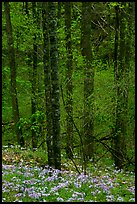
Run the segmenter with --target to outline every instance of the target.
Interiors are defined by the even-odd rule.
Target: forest
[[[2,9],[2,202],[79,202],[83,201],[96,202],[135,202],[135,2],[2,2]]]

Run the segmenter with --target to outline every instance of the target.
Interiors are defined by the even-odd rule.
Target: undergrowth
[[[91,165],[86,176],[82,173],[79,175],[75,170],[69,160],[67,162],[62,158],[63,163],[61,171],[52,168],[47,165],[47,155],[41,150],[36,151],[32,152],[32,150],[22,150],[18,148],[3,148],[2,171],[2,201],[5,202],[57,202],[55,201],[64,202],[87,202],[85,201],[94,202],[128,202],[135,201],[135,176],[133,172],[127,172],[116,170],[113,165],[111,166],[107,166],[103,165],[99,167],[96,165]]]

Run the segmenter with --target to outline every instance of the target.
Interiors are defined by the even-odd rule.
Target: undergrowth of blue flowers
[[[3,150],[3,154],[2,175],[2,202],[88,202],[135,202],[135,172],[126,172],[114,169],[114,166],[107,167],[103,166],[98,167],[97,165],[92,166],[87,172],[87,175],[82,174],[84,173],[79,174],[75,171],[69,170],[69,165],[70,164],[65,164],[68,165],[68,170],[62,169],[61,171],[56,169],[51,168],[47,165],[41,167],[37,165],[32,165],[30,161],[30,163],[20,159],[17,163],[7,163],[5,158],[7,154],[8,150]],[[18,154],[16,156],[18,159]]]

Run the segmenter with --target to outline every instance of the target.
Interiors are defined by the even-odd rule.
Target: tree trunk
[[[84,2],[82,2],[82,14],[81,33],[82,31],[81,40],[82,53],[84,60],[84,105],[84,140],[85,152],[86,160],[91,159],[89,158],[93,157],[94,146],[94,142],[93,138],[94,134],[94,122],[93,124],[94,116],[93,110],[94,108],[94,99],[93,95],[94,87],[94,70],[91,64],[92,63],[92,59],[91,40],[91,18],[90,20],[91,12],[91,7],[90,3]]]
[[[57,17],[59,21],[61,17],[61,12],[62,2],[58,2],[58,10]]]
[[[119,15],[118,11],[119,9],[117,5],[115,8],[116,17],[115,15],[115,36],[114,51],[114,60],[113,58],[114,64],[114,94],[115,92],[113,99],[112,97],[113,107],[112,111],[113,115],[113,123],[112,132],[114,136],[115,134],[115,130],[116,114],[116,88],[117,78],[118,62],[118,53],[119,37]],[[113,149],[115,149],[115,145],[116,141],[115,142],[116,137],[114,140],[113,139],[111,145]],[[112,159],[114,156],[115,155],[112,155]]]
[[[47,134],[46,138],[48,154],[48,165],[54,167],[53,147],[53,131],[52,118],[52,114],[51,97],[51,76],[50,59],[50,55],[49,51],[50,47],[49,36],[49,28],[48,21],[49,23],[48,8],[48,4],[47,2],[43,2],[42,5],[42,16],[43,22],[42,20],[43,32],[43,41],[44,53],[43,57],[44,71],[44,78],[45,90],[46,108],[46,120]]]
[[[14,43],[13,41],[12,28],[10,14],[10,7],[9,2],[4,2],[5,13],[6,19],[6,29],[8,45],[9,56],[9,60],[11,75],[11,89],[12,107],[13,117],[15,125],[15,127],[17,138],[18,144],[21,144],[19,145],[24,146],[24,139],[22,135],[22,130],[17,128],[17,123],[18,123],[20,118],[19,117],[19,113],[18,102],[16,86],[16,71],[15,56]]]
[[[35,114],[36,110],[36,85],[37,69],[37,50],[36,39],[36,35],[34,35],[33,52],[30,50],[26,52],[26,54],[28,57],[27,63],[29,70],[28,69],[29,73],[29,78],[31,85],[32,89],[31,98],[31,111],[32,115]],[[37,146],[36,133],[34,129],[33,128],[31,132],[32,134],[32,148],[36,148]],[[32,3],[33,19],[34,24],[36,20],[35,21],[36,15],[36,10],[35,12],[36,6],[34,2]],[[28,18],[29,18],[29,15],[28,2],[25,2],[25,11]],[[32,118],[32,124],[36,123],[35,122],[35,118]],[[33,68],[31,65],[32,61],[33,63]]]
[[[130,2],[128,4],[127,13],[126,13],[128,18],[127,19],[127,38],[125,46],[126,46],[125,60],[126,70],[127,70],[126,79],[127,88],[128,88],[129,82],[129,71],[132,70],[131,61],[133,60],[135,63],[135,49],[134,43],[133,43],[135,38],[134,38],[135,27],[134,28],[135,24],[134,17],[135,16],[134,11],[134,4],[136,3]],[[133,132],[132,143],[131,143],[134,147],[135,143],[135,122],[134,120],[133,128]],[[133,72],[135,71],[135,67],[133,65]],[[134,95],[134,101],[135,99],[135,93]],[[134,117],[135,119],[135,114]],[[131,37],[132,35],[133,37]],[[133,45],[134,47],[132,47]]]
[[[31,100],[32,108],[32,115],[36,113],[37,107],[37,103],[36,99],[37,100],[36,96],[37,88],[37,49],[36,34],[34,34],[34,38],[33,41],[34,39],[33,48],[33,63],[32,78],[32,96]],[[35,129],[32,129],[32,148],[36,148],[37,146],[37,140],[36,136],[37,137]],[[33,19],[34,25],[36,22],[36,2],[32,2],[32,7],[33,17],[34,21]],[[35,124],[35,117],[32,117],[32,124]]]
[[[116,22],[117,28],[116,30],[119,30],[119,34],[120,40],[118,41],[119,43],[119,55],[116,57],[115,55],[115,60],[118,59],[118,62],[114,64],[115,66],[115,77],[116,97],[116,110],[115,115],[116,119],[115,126],[115,140],[114,138],[115,157],[114,155],[115,164],[119,169],[123,167],[125,161],[126,155],[126,142],[125,142],[127,131],[128,124],[127,120],[128,100],[128,81],[129,75],[128,77],[129,67],[126,66],[127,56],[126,54],[127,50],[125,50],[130,48],[126,46],[127,37],[126,39],[126,21],[126,16],[123,8],[120,9],[119,6],[115,6],[116,12]],[[130,61],[129,57],[128,61]]]
[[[48,2],[49,8],[49,28],[50,46],[50,56],[51,72],[51,76],[52,88],[51,92],[52,98],[52,113],[53,131],[53,142],[54,160],[55,168],[60,169],[61,169],[61,156],[60,137],[60,109],[59,92],[59,88],[58,63],[58,59],[57,40],[56,27],[57,23],[56,18],[56,3],[54,2]]]
[[[71,2],[65,2],[65,22],[66,30],[65,28],[66,36],[66,44],[67,56],[66,69],[67,67],[66,74],[67,81],[66,90],[67,97],[66,102],[66,113],[67,111],[66,119],[67,125],[66,142],[67,146],[66,148],[66,152],[68,157],[73,155],[71,153],[73,150],[73,120],[72,122],[73,114],[73,100],[72,96],[73,92],[72,77],[73,68],[72,65],[72,53],[71,36]],[[70,149],[72,151],[70,153],[69,151]]]

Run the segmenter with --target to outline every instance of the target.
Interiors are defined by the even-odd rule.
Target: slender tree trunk
[[[17,138],[18,144],[21,144],[19,145],[24,146],[24,139],[22,135],[22,130],[17,128],[17,123],[18,123],[20,118],[19,117],[19,113],[18,102],[16,86],[16,71],[15,56],[14,43],[13,41],[12,28],[10,14],[10,7],[9,2],[4,2],[5,13],[6,19],[6,29],[8,45],[9,55],[9,60],[11,75],[11,90],[12,104],[13,120],[14,118],[15,127]]]
[[[37,14],[36,22],[37,30],[38,32],[39,30],[40,32],[37,33],[37,42],[38,40],[37,49],[37,56],[39,64],[38,63],[37,79],[37,97],[38,95],[37,100],[37,110],[42,111],[44,111],[44,105],[43,107],[44,102],[43,89],[43,73],[44,75],[43,71],[44,71],[42,66],[40,65],[43,60],[43,43],[41,41],[41,34],[40,34],[41,30],[42,30],[42,20],[41,16],[42,10],[42,2],[37,2],[36,5],[37,11],[36,15]],[[45,150],[44,146],[44,142],[42,146]],[[41,138],[45,136],[43,135],[41,135]]]
[[[53,146],[53,129],[52,118],[51,93],[51,76],[50,59],[50,55],[49,48],[50,50],[49,33],[49,27],[48,22],[49,24],[48,7],[48,2],[43,2],[42,5],[42,16],[43,22],[42,20],[43,30],[43,40],[44,46],[43,44],[44,50],[43,60],[44,68],[44,78],[45,90],[46,108],[46,118],[47,134],[46,138],[48,154],[48,165],[54,167],[54,163]]]
[[[36,84],[37,68],[37,46],[35,40],[36,42],[36,34],[34,37],[33,50],[33,52],[29,50],[26,54],[27,54],[28,58],[27,63],[29,70],[29,79],[31,83],[32,88],[31,99],[31,111],[32,115],[35,114],[36,110]],[[33,128],[31,132],[32,134],[32,148],[36,148],[37,146],[36,133],[34,129]],[[35,24],[36,13],[35,8],[36,10],[36,7],[35,3],[32,3],[32,8],[34,21],[33,21]],[[25,2],[25,11],[28,18],[29,18],[29,15],[28,2]],[[32,123],[36,122],[35,121],[35,118],[32,118]],[[31,65],[32,61],[33,63],[33,68]]]
[[[118,69],[118,53],[119,37],[119,8],[117,5],[115,8],[115,15],[116,13],[115,20],[115,37],[114,52],[114,61],[113,59],[114,63],[114,94],[115,92],[113,99],[112,98],[113,104],[113,111],[112,109],[113,117],[113,125],[112,132],[114,136],[115,134],[115,130],[116,114],[116,90],[117,84],[116,86],[117,81]],[[116,137],[115,137],[111,144],[112,148],[115,149],[116,139]],[[111,156],[114,157],[114,155]]]
[[[37,79],[36,81],[37,77],[37,49],[36,34],[34,34],[34,38],[33,41],[34,39],[33,48],[33,64],[32,79],[32,96],[31,100],[32,108],[32,115],[36,113],[37,107],[37,103],[36,99],[37,100],[36,96],[37,88]],[[32,129],[32,148],[36,148],[37,146],[37,138],[35,129]],[[36,2],[32,2],[32,7],[33,17],[34,21],[32,22],[36,23]],[[35,117],[32,118],[32,123],[35,124]]]
[[[65,28],[66,36],[66,44],[67,56],[66,69],[67,67],[66,74],[67,81],[66,90],[67,98],[66,105],[66,109],[67,113],[66,118],[67,125],[66,142],[67,145],[66,150],[68,157],[72,156],[72,154],[71,153],[73,150],[73,120],[72,122],[73,114],[73,100],[72,96],[73,92],[72,77],[73,68],[72,65],[72,53],[71,36],[71,2],[65,2],[65,22],[66,30]],[[70,152],[69,150],[71,150],[72,151]]]
[[[59,75],[58,64],[58,59],[57,40],[56,27],[57,23],[56,16],[56,3],[54,2],[48,2],[49,8],[49,26],[50,48],[50,56],[51,72],[51,76],[52,88],[51,92],[52,98],[52,113],[53,131],[53,142],[54,160],[55,168],[60,169],[61,169],[61,160],[60,133],[60,110],[59,91],[59,78],[58,73]]]
[[[134,28],[135,24],[135,20],[134,17],[135,19],[134,8],[135,2],[129,2],[128,4],[127,13],[126,11],[127,21],[127,35],[126,33],[127,38],[125,46],[126,46],[125,61],[125,63],[127,71],[126,78],[126,83],[128,87],[129,83],[129,71],[132,70],[131,61],[133,60],[135,63],[135,53],[134,55],[135,51],[135,47],[136,46],[132,47],[133,46],[134,38],[135,27]],[[135,143],[135,123],[134,121],[133,130],[132,144],[134,147]],[[134,96],[134,101],[135,99],[135,94]],[[135,68],[132,69],[135,71]],[[132,36],[134,37],[131,37]]]
[[[91,159],[89,158],[93,157],[94,147],[94,142],[93,138],[94,134],[94,124],[93,119],[94,121],[94,115],[93,111],[94,107],[94,99],[93,95],[94,87],[94,69],[92,66],[92,59],[91,40],[91,21],[90,17],[91,13],[91,6],[89,2],[82,2],[82,16],[81,31],[82,33],[81,40],[82,54],[84,58],[84,140],[85,152],[86,160]]]
[[[62,2],[58,2],[58,14],[57,12],[58,21],[61,17],[61,12]]]
[[[122,7],[120,10],[119,6],[115,6],[116,12],[116,21],[117,19],[116,25],[119,21],[119,32],[120,38],[119,43],[119,47],[118,64],[114,63],[116,64],[115,69],[116,97],[116,102],[117,100],[116,107],[116,113],[115,118],[116,116],[115,129],[115,138],[114,142],[115,146],[115,155],[114,160],[115,158],[115,164],[119,169],[122,168],[125,161],[126,155],[126,142],[125,142],[127,131],[128,122],[127,121],[128,99],[128,68],[125,63],[126,49],[126,38],[125,31],[126,33],[125,20],[126,20],[124,10]]]

